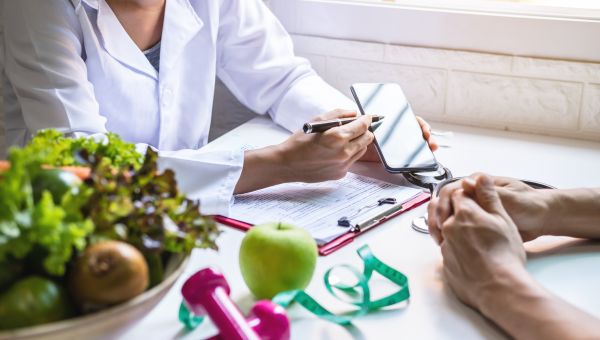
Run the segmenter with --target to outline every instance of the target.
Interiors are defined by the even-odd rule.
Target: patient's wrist
[[[552,307],[556,299],[548,291],[538,284],[532,276],[526,271],[525,267],[520,267],[507,273],[497,288],[489,294],[482,304],[480,309],[483,314],[503,329],[514,338],[534,339],[539,338],[546,338],[554,333],[547,330],[562,318],[557,313],[557,309]],[[557,339],[565,338],[555,333]]]
[[[569,235],[569,231],[564,229],[570,227],[569,217],[572,215],[576,208],[577,203],[576,199],[573,195],[571,190],[550,190],[546,196],[547,203],[549,207],[545,223],[543,227],[543,235],[564,236]]]
[[[526,270],[524,266],[513,266],[511,267],[504,267],[499,269],[495,281],[487,285],[486,289],[481,292],[478,303],[479,308],[482,313],[489,318],[495,321],[504,317],[506,313],[510,313],[513,306],[523,304],[522,296],[528,295],[537,288],[537,284]]]
[[[541,216],[540,235],[537,236],[552,235],[557,235],[564,224],[563,219],[564,215],[564,198],[560,190],[549,189],[549,190],[540,190],[540,198],[543,202],[546,208],[545,213]]]
[[[564,190],[553,190],[549,197],[550,207],[546,225],[544,228],[545,235],[566,236],[586,238],[596,238],[600,237],[600,197],[600,189],[568,189]]]

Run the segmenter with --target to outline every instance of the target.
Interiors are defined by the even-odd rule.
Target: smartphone
[[[375,139],[374,143],[381,159],[387,171],[394,173],[428,171],[435,171],[438,167],[438,163],[426,140],[423,138],[422,131],[409,103],[400,86],[394,83],[360,83],[351,85],[351,92],[362,115],[377,115],[384,116],[384,119],[371,125],[370,130],[374,133]]]

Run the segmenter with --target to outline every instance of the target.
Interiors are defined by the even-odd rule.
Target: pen
[[[385,221],[396,214],[404,208],[403,204],[395,204],[395,205],[373,217],[371,217],[364,221],[358,223],[354,225],[351,229],[351,231],[356,232],[363,232],[372,227],[380,223]]]
[[[305,134],[324,132],[331,128],[347,124],[353,122],[360,117],[353,117],[351,118],[341,118],[330,120],[316,122],[306,123],[303,126],[303,130]],[[378,122],[384,119],[384,116],[374,115],[372,117],[372,123]]]

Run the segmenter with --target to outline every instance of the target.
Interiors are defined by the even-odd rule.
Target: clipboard
[[[430,197],[430,194],[424,192],[401,204],[402,207],[389,214],[374,217],[369,220],[360,228],[349,228],[347,232],[336,238],[322,245],[318,246],[319,255],[326,256],[349,244],[358,236],[368,231],[386,221],[405,212],[409,211],[429,201]],[[216,222],[245,232],[254,226],[249,223],[220,215],[212,216]]]

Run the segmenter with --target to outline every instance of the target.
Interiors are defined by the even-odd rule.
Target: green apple
[[[251,292],[259,299],[270,299],[280,292],[295,289],[304,289],[309,284],[315,268],[317,257],[317,246],[315,241],[306,230],[286,223],[273,223],[254,226],[244,237],[240,250],[239,260],[242,275]]]

